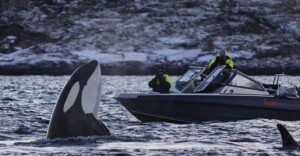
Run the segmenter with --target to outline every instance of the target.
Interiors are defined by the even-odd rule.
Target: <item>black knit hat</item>
[[[166,73],[166,70],[163,68],[159,68],[158,71],[159,74],[161,72]]]

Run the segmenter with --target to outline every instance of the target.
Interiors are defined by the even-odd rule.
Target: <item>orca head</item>
[[[282,140],[282,144],[283,148],[299,147],[298,143],[297,143],[286,128],[281,124],[277,124],[277,127],[281,135]]]
[[[98,112],[100,100],[101,92],[101,73],[100,64],[95,60],[81,66],[74,71],[69,80],[63,89],[59,97],[52,115],[47,134],[47,138],[70,137],[82,136],[97,135],[109,135],[109,132],[105,125],[100,121],[98,119]]]
[[[100,64],[96,60],[92,61],[87,64],[81,66],[72,74],[70,79],[68,83],[66,85],[64,90],[61,94],[62,99],[58,99],[63,101],[65,100],[63,108],[64,113],[65,113],[74,105],[76,100],[80,100],[79,103],[80,103],[85,114],[93,113],[92,114],[96,117],[94,118],[98,118],[98,112],[100,100],[101,92],[101,71]]]

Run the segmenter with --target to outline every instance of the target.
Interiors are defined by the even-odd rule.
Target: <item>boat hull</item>
[[[135,94],[123,93],[116,96],[115,99],[120,103],[134,116],[141,121],[146,122],[153,122],[157,121],[161,122],[184,123],[210,121],[215,120],[224,121],[241,120],[261,118],[285,120],[287,121],[300,120],[300,100],[289,99],[285,98],[280,98],[269,96],[260,96],[238,95],[207,94]]]

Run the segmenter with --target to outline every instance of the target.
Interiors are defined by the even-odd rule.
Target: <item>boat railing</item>
[[[270,94],[279,97],[283,97],[295,99],[299,99],[300,95],[300,88],[293,84],[284,84],[284,81],[281,79],[284,78],[284,77],[288,79],[290,78],[289,75],[282,73],[284,74],[275,74],[273,79],[273,83],[271,84],[263,84],[263,85]]]
[[[287,76],[289,75],[283,74],[275,74],[274,77],[273,81],[273,85],[279,85],[279,83],[280,77]]]

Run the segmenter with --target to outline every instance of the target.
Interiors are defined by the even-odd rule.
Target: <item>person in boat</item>
[[[210,71],[213,71],[216,67],[224,65],[226,65],[226,68],[229,69],[233,69],[233,62],[231,58],[232,57],[230,57],[227,55],[225,50],[221,50],[223,51],[219,51],[221,52],[213,58],[209,64],[209,67]]]
[[[148,86],[155,92],[164,93],[168,93],[170,89],[172,82],[172,81],[168,74],[166,74],[166,70],[162,68],[160,68],[155,76],[148,82]]]

